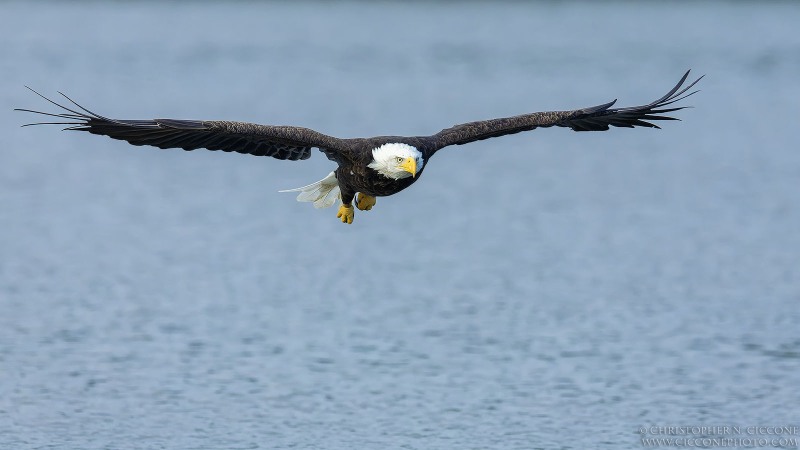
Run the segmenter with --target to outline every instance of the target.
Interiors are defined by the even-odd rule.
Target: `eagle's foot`
[[[370,196],[362,193],[358,193],[357,198],[356,207],[360,210],[365,211],[371,210],[376,203],[376,197]]]
[[[348,205],[342,204],[339,209],[337,214],[337,218],[341,218],[342,223],[352,224],[354,217],[354,209],[352,205]]]

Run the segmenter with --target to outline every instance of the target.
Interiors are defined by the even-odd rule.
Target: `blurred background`
[[[326,448],[502,449],[559,448],[641,448],[640,426],[796,425],[800,423],[800,55],[800,3],[794,2],[172,2],[74,2],[0,2],[0,404],[0,448]],[[306,126],[334,136],[427,135],[457,123],[536,111],[590,106],[618,98],[620,107],[645,103],[665,94],[688,68],[706,76],[676,122],[665,122],[662,129],[616,129],[600,134],[547,129],[446,149],[430,161],[420,182],[342,226],[333,209],[317,210],[276,191],[308,184],[325,176],[334,166],[318,151],[308,162],[288,162],[220,152],[160,150],[47,127],[19,128],[38,118],[12,108],[54,109],[23,86],[54,96],[59,89],[90,109],[113,118],[223,119]]]

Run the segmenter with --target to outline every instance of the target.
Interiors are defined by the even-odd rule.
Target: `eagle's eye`
[[[399,163],[404,161],[405,160],[401,157],[396,157],[396,161]]]

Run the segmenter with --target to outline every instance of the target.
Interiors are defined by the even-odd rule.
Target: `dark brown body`
[[[362,193],[374,197],[389,196],[401,191],[411,185],[418,180],[424,170],[425,165],[417,172],[416,176],[396,180],[382,175],[368,166],[373,160],[372,150],[388,143],[403,143],[413,146],[422,153],[425,164],[435,151],[423,138],[392,136],[383,136],[365,139],[347,139],[350,151],[344,152],[339,152],[334,155],[327,155],[330,159],[338,163],[339,167],[335,171],[341,192],[342,202],[349,205],[356,193]]]

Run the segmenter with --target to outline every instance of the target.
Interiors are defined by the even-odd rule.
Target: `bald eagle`
[[[574,110],[539,112],[456,125],[429,136],[385,136],[343,139],[329,136],[304,127],[262,125],[244,122],[170,119],[136,120],[120,120],[107,118],[84,108],[59,91],[73,106],[67,107],[28,89],[64,111],[53,113],[24,109],[15,110],[56,117],[67,121],[33,123],[24,125],[58,124],[69,125],[65,130],[78,130],[126,141],[136,146],[149,145],[161,148],[181,148],[188,151],[202,148],[277,158],[283,160],[303,160],[311,157],[311,148],[317,148],[339,166],[322,180],[305,186],[280,192],[299,192],[298,201],[312,202],[316,208],[328,207],[341,200],[337,216],[344,223],[351,224],[354,217],[353,200],[359,210],[370,210],[376,203],[376,197],[392,195],[403,190],[418,180],[431,157],[442,148],[551,126],[568,127],[575,131],[606,131],[611,126],[628,128],[641,127],[660,128],[649,121],[677,119],[662,114],[680,110],[686,107],[667,107],[697,92],[687,93],[703,76],[683,87],[689,75],[688,70],[676,85],[664,96],[646,105],[613,109],[616,100],[596,106]]]

